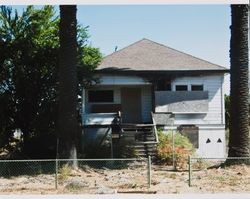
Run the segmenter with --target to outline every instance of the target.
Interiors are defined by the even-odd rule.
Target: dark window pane
[[[187,91],[188,90],[188,86],[186,85],[176,85],[176,91]]]
[[[159,91],[171,91],[171,83],[165,80],[158,80],[156,86],[156,90]]]
[[[191,90],[194,91],[203,91],[203,85],[191,85]]]
[[[113,102],[114,98],[114,94],[112,90],[91,90],[93,91],[88,91],[88,101],[91,102]]]

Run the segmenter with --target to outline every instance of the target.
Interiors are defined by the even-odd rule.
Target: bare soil
[[[61,173],[58,177],[58,189],[55,189],[55,175],[44,175],[44,174],[33,176],[22,176],[7,178],[0,177],[0,190],[1,194],[47,194],[70,193],[80,193],[97,194],[129,192],[153,192],[161,194],[166,193],[250,193],[250,166],[242,165],[232,166],[224,168],[218,168],[198,170],[192,172],[192,187],[188,186],[188,171],[171,171],[166,169],[168,167],[152,165],[152,184],[150,188],[148,188],[147,177],[147,170],[145,165],[139,166],[129,167],[125,169],[109,170],[111,169],[97,169],[89,168],[82,170],[77,170],[71,171],[68,175],[64,174],[64,177]]]

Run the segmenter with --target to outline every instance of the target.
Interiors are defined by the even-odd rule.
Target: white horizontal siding
[[[208,112],[200,114],[175,114],[175,125],[186,124],[224,124],[224,96],[222,88],[223,83],[224,79],[222,75],[216,75],[212,76],[188,77],[177,78],[173,80],[172,85],[172,90],[175,90],[175,85],[188,85],[188,89],[190,90],[192,84],[204,84],[204,90],[208,92],[209,99],[208,100]],[[142,96],[141,99],[142,104],[141,113],[143,122],[147,122],[150,121],[151,117],[150,113],[152,109],[152,105],[151,86],[142,78],[137,77],[133,76],[102,76],[102,83],[105,85],[96,85],[92,87],[93,89],[106,90],[114,90],[114,101],[113,103],[117,104],[121,103],[121,87],[129,86],[136,87],[140,87]],[[88,103],[88,96],[86,90],[85,97],[85,108],[84,113],[90,113],[90,103]],[[137,84],[139,85],[132,85]]]
[[[221,90],[223,85],[224,77],[223,75],[213,75],[215,76],[210,76],[190,77],[176,78],[172,83],[172,90],[175,90],[175,86],[178,85],[188,85],[188,89],[191,90],[191,85],[194,84],[203,84],[204,88],[204,91],[208,91],[208,112],[205,114],[176,114],[175,117],[175,123],[176,125],[185,124],[224,124],[224,104],[223,99],[224,101],[224,95],[222,90]]]
[[[209,92],[209,111],[205,118],[204,119],[205,122],[209,124],[223,124],[223,117],[224,113],[221,111],[223,110],[222,107],[224,104],[222,103],[224,99],[224,97],[221,90],[223,85],[223,77],[221,76],[209,76],[205,78],[204,89],[208,90]]]

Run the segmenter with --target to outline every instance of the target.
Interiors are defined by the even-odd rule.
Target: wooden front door
[[[140,123],[142,122],[141,109],[141,89],[139,88],[121,88],[121,95],[122,113],[122,122],[125,123]]]

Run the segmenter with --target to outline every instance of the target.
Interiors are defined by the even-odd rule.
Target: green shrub
[[[183,169],[187,166],[188,156],[194,153],[194,149],[188,138],[182,135],[178,132],[174,132],[175,158],[175,165],[177,169]],[[173,163],[173,141],[172,134],[171,132],[163,133],[162,131],[158,131],[158,134],[159,142],[157,146],[157,160],[161,163],[168,165],[172,165]]]

